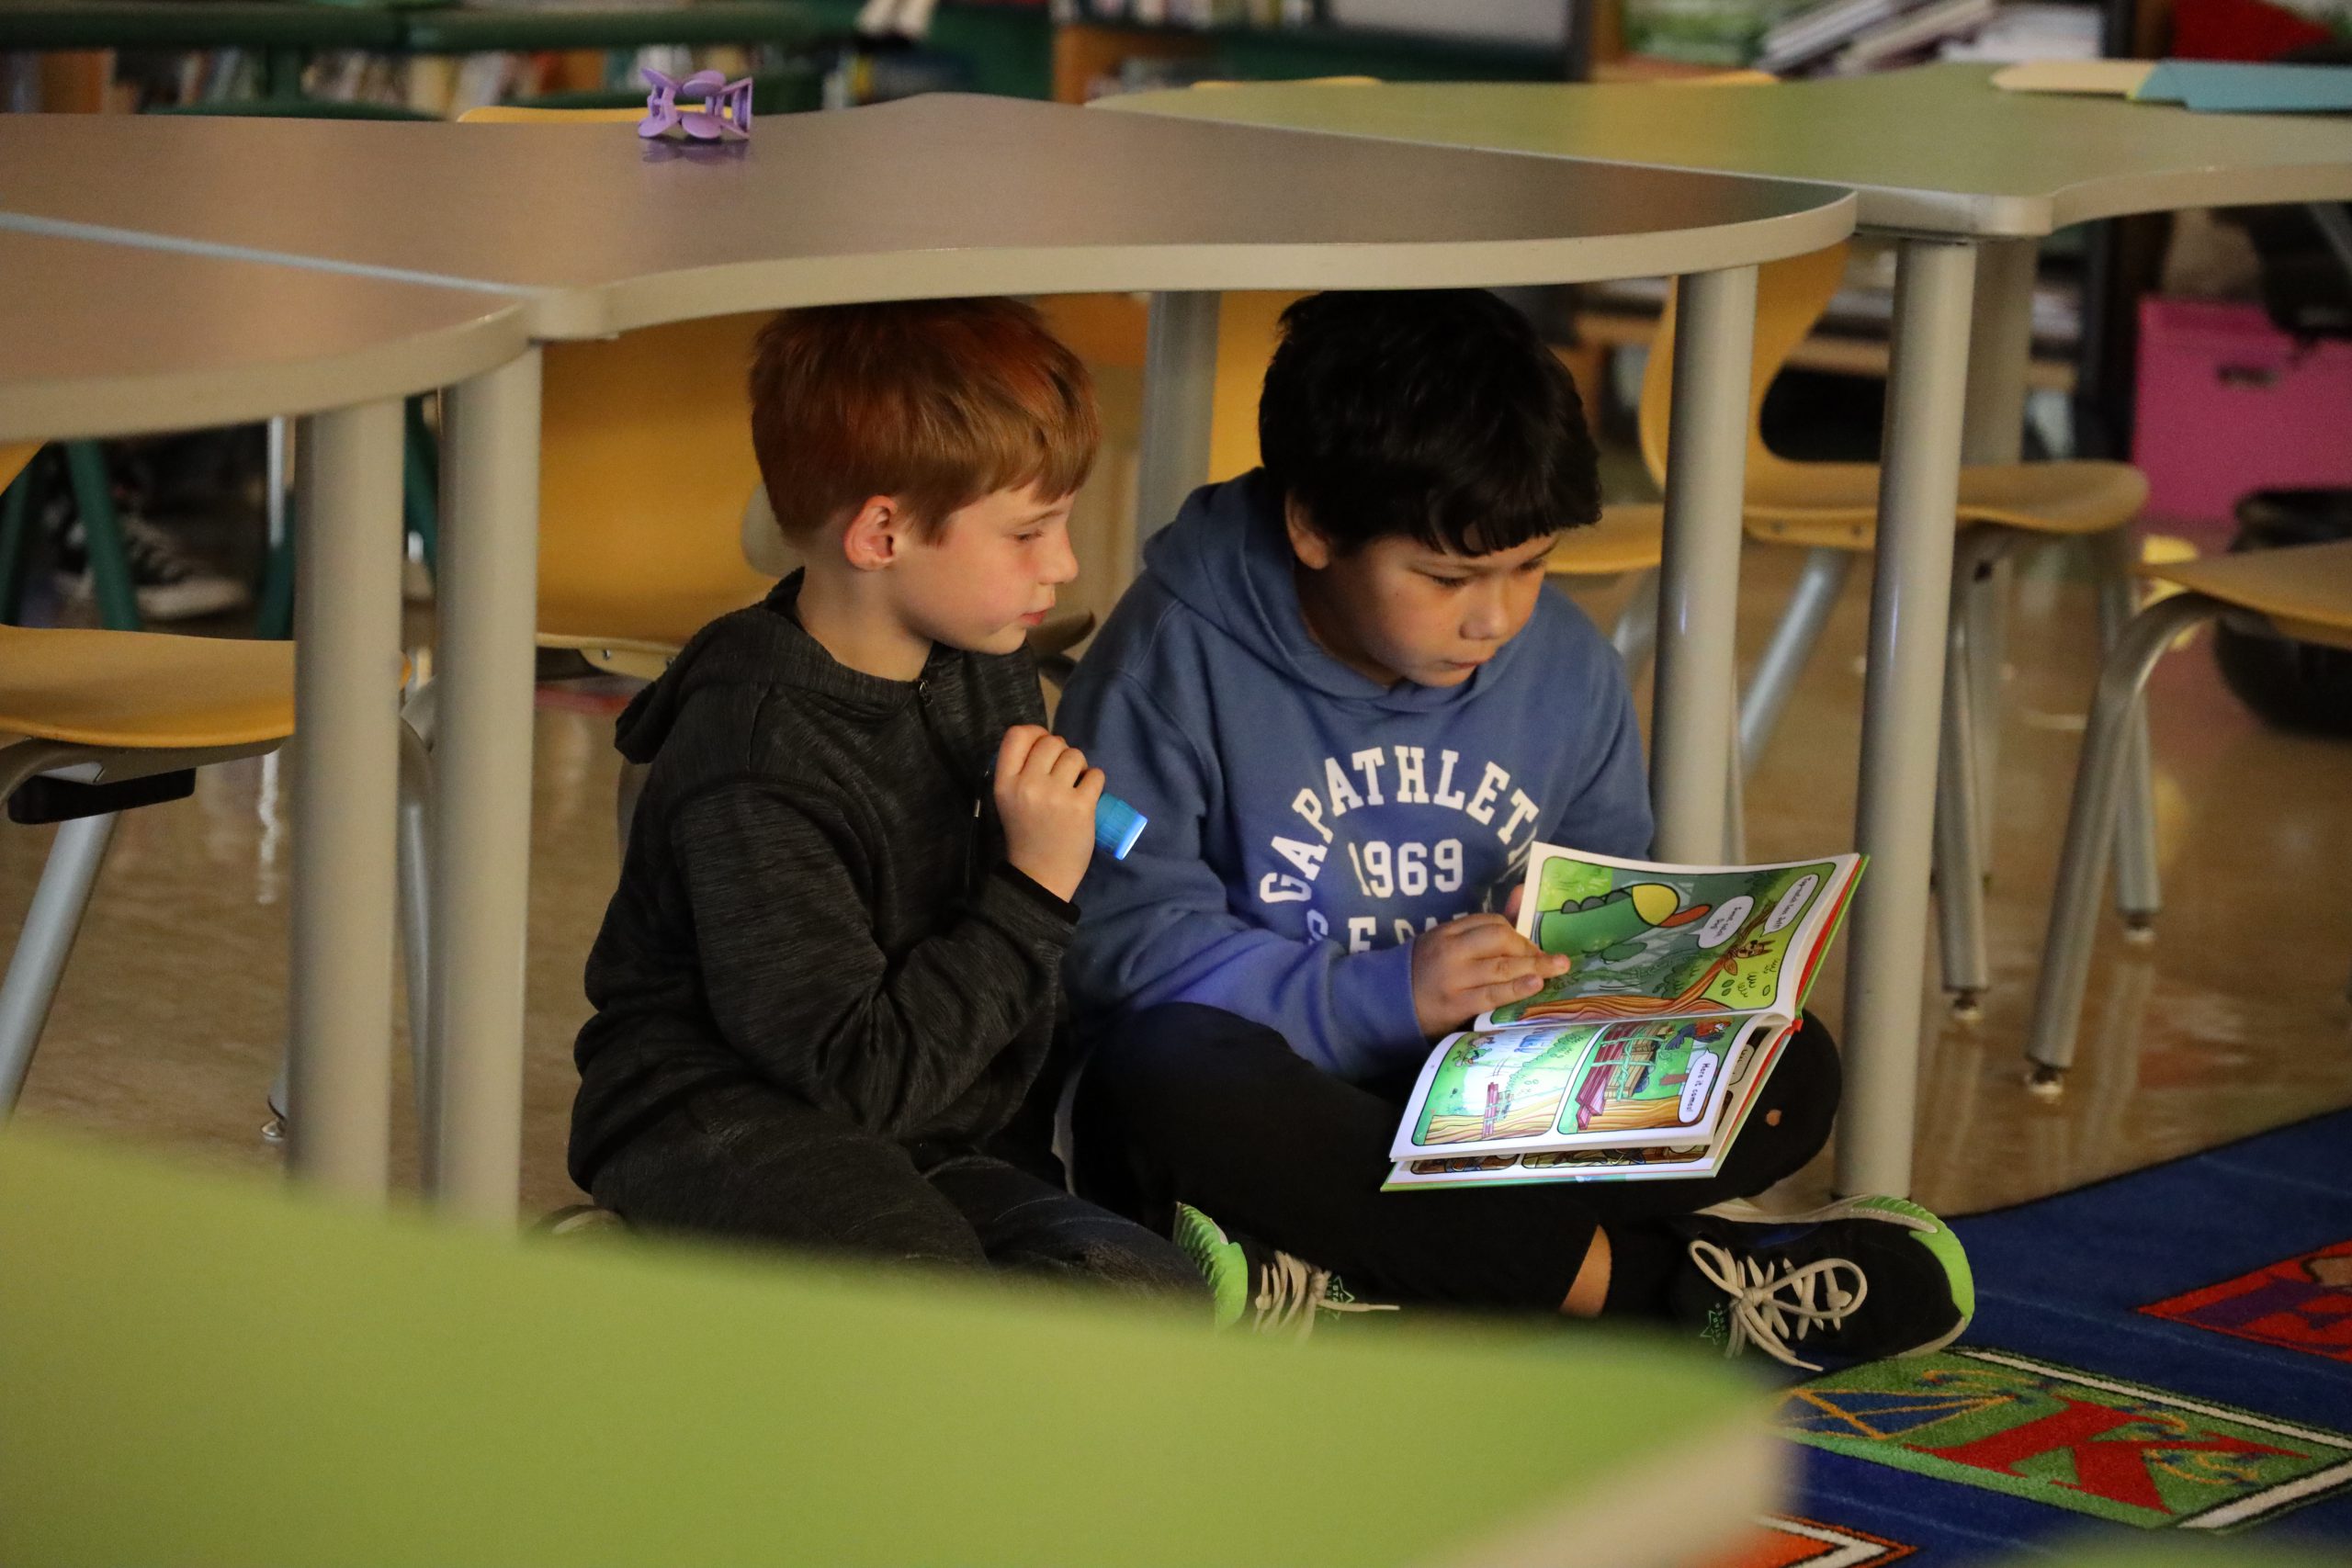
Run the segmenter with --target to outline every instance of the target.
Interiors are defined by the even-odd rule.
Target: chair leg
[[[1981,1017],[1981,998],[1990,981],[1984,933],[1980,756],[1973,626],[1967,607],[1974,588],[1965,551],[1954,579],[1948,637],[1934,826],[1934,856],[1941,977],[1954,1019],[1970,1023]]]
[[[13,1112],[118,819],[110,813],[60,823],[0,990],[0,1117]]]
[[[2028,1038],[2027,1054],[2032,1066],[2030,1086],[2035,1092],[2055,1096],[2072,1065],[2095,933],[2097,908],[2126,779],[2131,724],[2148,674],[2170,640],[2182,630],[2222,613],[2222,604],[2193,592],[2166,598],[2139,614],[2124,627],[2101,671],[2078,766]]]
[[[424,399],[420,396],[407,399],[404,451],[403,510],[407,531],[419,540],[423,560],[429,572],[437,570],[437,451],[432,433],[424,417]]]
[[[2128,941],[2145,942],[2154,940],[2154,923],[2161,907],[2161,887],[2156,855],[2152,765],[2144,699],[2135,699],[2127,729],[2124,793],[2115,831],[2116,901]],[[2093,542],[2098,579],[2098,608],[2103,647],[2111,651],[2135,611],[2132,565],[2132,540],[2128,531],[2120,529]]]
[[[432,1156],[432,1120],[429,1113],[439,1061],[431,1032],[430,976],[433,951],[429,924],[431,758],[419,733],[403,721],[400,734],[398,836],[398,903],[410,1036],[413,1093],[424,1157],[421,1168],[429,1174],[437,1167]]]
[[[267,421],[266,474],[266,547],[257,600],[255,637],[268,640],[284,640],[291,636],[292,598],[294,576],[292,498],[287,480],[291,422],[280,416]]]
[[[96,442],[74,441],[64,445],[74,498],[84,536],[84,543],[102,626],[114,630],[140,630],[142,625],[101,446]]]
[[[1744,773],[1738,752],[1736,715],[1730,745],[1726,781],[1726,800],[1723,855],[1727,863],[1743,864],[1747,859],[1744,795]]]
[[[1796,682],[1819,640],[1827,617],[1844,586],[1853,559],[1852,552],[1826,548],[1809,550],[1799,581],[1757,668],[1740,708],[1738,752],[1743,769],[1751,772],[1767,745]]]
[[[1990,791],[1988,733],[1998,722],[1985,708],[1982,604],[2014,536],[2004,529],[1978,525],[1963,530],[1955,547],[1938,775],[1935,852],[1941,976],[1955,1020],[1973,1021],[1981,1015],[1981,997],[1990,985],[1984,913],[1987,831],[1984,796]]]
[[[2015,574],[2009,554],[2005,550],[1983,571],[1970,598],[1970,644],[1973,671],[1972,711],[1977,721],[1974,746],[1982,869],[1989,879],[1995,856],[1999,761],[2006,699],[2003,676],[2007,662],[2009,618]]]
[[[1612,629],[1611,640],[1623,660],[1630,678],[1655,652],[1659,597],[1659,571],[1654,568],[1641,573]]]

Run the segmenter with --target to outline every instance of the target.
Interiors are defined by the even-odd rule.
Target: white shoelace
[[[1847,1259],[1829,1258],[1794,1268],[1783,1258],[1768,1265],[1702,1237],[1689,1243],[1689,1254],[1705,1279],[1727,1294],[1730,1320],[1727,1355],[1734,1355],[1751,1342],[1785,1365],[1812,1371],[1823,1369],[1800,1358],[1789,1347],[1791,1340],[1803,1340],[1814,1328],[1835,1329],[1864,1303],[1869,1283],[1860,1267]],[[1851,1288],[1841,1282],[1841,1276],[1851,1279]]]
[[[1293,1332],[1301,1340],[1310,1336],[1320,1313],[1361,1313],[1398,1310],[1394,1304],[1363,1303],[1332,1295],[1333,1275],[1290,1254],[1275,1250],[1261,1266],[1253,1302],[1252,1333]]]

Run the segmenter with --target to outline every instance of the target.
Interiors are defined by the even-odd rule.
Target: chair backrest
[[[1212,405],[1209,480],[1218,481],[1242,474],[1260,464],[1257,412],[1264,378],[1278,339],[1279,318],[1285,308],[1306,295],[1299,291],[1225,293],[1220,301],[1217,346]]]
[[[720,609],[756,601],[772,582],[747,562],[738,542],[745,498],[761,482],[750,438],[745,376],[753,335],[768,317],[753,313],[645,328],[607,341],[550,344],[543,357],[538,629],[545,638],[654,649],[676,647]],[[606,126],[642,118],[640,111],[523,109],[496,105],[460,116],[464,122],[556,122]]]
[[[543,362],[538,630],[549,637],[606,639],[617,644],[676,647],[720,609],[754,602],[772,581],[747,562],[738,541],[745,497],[761,483],[750,435],[745,377],[752,338],[767,317],[749,313],[647,328],[608,341],[549,344]]]
[[[1766,392],[1786,362],[1825,312],[1843,276],[1849,247],[1842,243],[1825,250],[1761,265],[1758,269],[1756,332],[1749,383],[1747,466],[1751,481],[1757,473],[1789,465],[1768,449],[1761,437],[1760,414]],[[1679,285],[1671,289],[1650,350],[1644,378],[1637,423],[1643,457],[1655,482],[1663,486],[1666,471]]]
[[[0,490],[5,490],[29,463],[40,449],[39,443],[0,443]]]

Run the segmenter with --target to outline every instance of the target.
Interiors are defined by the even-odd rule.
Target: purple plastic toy
[[[706,141],[737,141],[748,139],[752,113],[752,83],[749,77],[728,83],[720,71],[699,71],[679,82],[656,70],[645,69],[641,73],[651,85],[647,103],[648,115],[637,127],[639,138],[651,139],[677,131],[693,140]],[[700,108],[680,108],[678,101],[681,93],[690,100],[700,98]]]

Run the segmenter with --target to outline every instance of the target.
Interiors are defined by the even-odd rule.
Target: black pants
[[[705,1089],[688,1097],[608,1156],[594,1176],[594,1197],[639,1226],[917,1263],[1028,1272],[1149,1295],[1205,1297],[1198,1269],[1166,1238],[1092,1204],[1005,1160],[977,1153],[911,1149],[756,1083],[743,1082]]]
[[[1724,1165],[1713,1179],[1380,1191],[1410,1076],[1368,1086],[1347,1082],[1306,1063],[1272,1029],[1208,1007],[1175,1003],[1137,1014],[1094,1051],[1080,1080],[1074,1131],[1080,1191],[1110,1208],[1158,1225],[1177,1200],[1195,1205],[1222,1224],[1340,1273],[1350,1288],[1374,1299],[1481,1309],[1558,1311],[1598,1232],[1607,1231],[1613,1262],[1609,1312],[1657,1312],[1682,1247],[1662,1222],[1731,1198],[1753,1195],[1801,1168],[1826,1144],[1840,1089],[1839,1058],[1827,1032],[1809,1019],[1784,1051]]]

